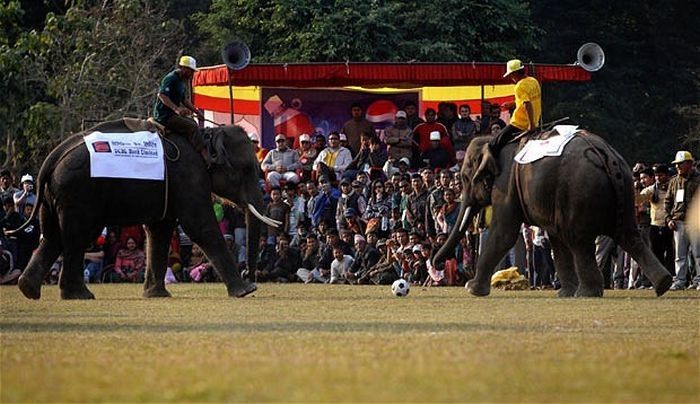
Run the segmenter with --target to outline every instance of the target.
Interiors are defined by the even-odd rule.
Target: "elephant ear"
[[[498,165],[494,156],[491,151],[488,143],[485,143],[482,148],[482,158],[480,163],[472,179],[472,186],[475,187],[483,181],[488,180],[497,176],[499,170]]]

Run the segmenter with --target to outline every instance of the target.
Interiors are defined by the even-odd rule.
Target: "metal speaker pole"
[[[234,121],[233,82],[232,78],[233,72],[245,68],[250,63],[251,55],[249,47],[244,43],[240,41],[232,41],[223,47],[221,53],[223,62],[227,67],[229,92],[230,120],[230,124],[233,125]]]

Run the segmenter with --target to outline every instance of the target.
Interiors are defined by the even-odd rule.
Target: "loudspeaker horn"
[[[233,41],[223,47],[221,53],[224,64],[231,70],[240,70],[246,67],[250,63],[251,55],[250,50],[246,44],[240,41]]]
[[[589,42],[580,47],[577,52],[577,60],[575,64],[580,65],[585,70],[589,72],[594,72],[599,70],[605,65],[605,55],[603,49],[597,43]]]

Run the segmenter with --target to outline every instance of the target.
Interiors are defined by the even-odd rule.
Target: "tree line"
[[[63,3],[50,0],[1,0],[0,7],[0,80],[5,101],[0,104],[0,166],[20,171],[36,171],[49,150],[67,136],[100,121],[126,116],[149,116],[160,78],[172,68],[178,56],[185,53],[196,56],[200,65],[220,64],[220,48],[234,38],[245,41],[252,50],[253,62],[389,61],[393,62],[504,61],[516,57],[537,63],[573,63],[578,46],[592,40],[605,48],[607,63],[589,82],[548,84],[543,87],[544,114],[552,120],[564,116],[606,138],[630,161],[668,161],[676,149],[700,150],[700,36],[694,26],[700,14],[699,2],[637,0],[603,1],[543,0],[535,2],[516,0],[472,1],[468,0],[402,1],[360,0],[233,0],[190,1],[184,0],[67,0]]]

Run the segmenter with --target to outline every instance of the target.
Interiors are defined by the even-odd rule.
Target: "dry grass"
[[[700,293],[693,291],[674,293],[659,299],[651,291],[607,292],[604,299],[555,299],[552,292],[495,292],[489,298],[472,298],[461,288],[412,289],[410,296],[400,299],[390,295],[389,288],[316,285],[262,285],[255,296],[234,300],[226,297],[223,285],[171,285],[172,300],[141,300],[139,285],[91,285],[97,301],[59,301],[57,287],[45,287],[42,301],[26,301],[15,287],[0,287],[1,338],[0,399],[6,401],[557,401],[700,401],[700,364],[699,359]]]

